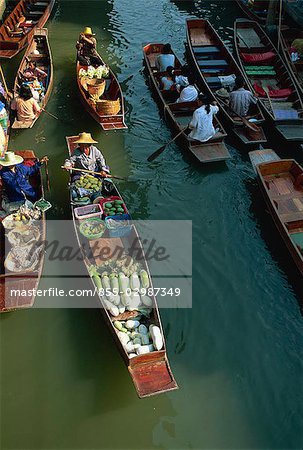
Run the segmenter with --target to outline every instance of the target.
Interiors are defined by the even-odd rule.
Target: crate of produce
[[[75,218],[79,220],[85,219],[93,217],[99,217],[101,218],[103,212],[101,207],[100,204],[91,204],[84,206],[75,208],[74,211]]]
[[[128,235],[131,231],[132,226],[130,222],[131,218],[129,214],[120,214],[122,215],[110,216],[106,217],[105,220],[105,225],[109,232],[109,236],[112,237],[120,237],[120,238]]]
[[[85,237],[90,240],[97,239],[102,237],[106,228],[104,222],[101,218],[97,217],[92,217],[94,218],[89,218],[82,221],[81,222],[79,229],[81,234]]]
[[[124,214],[128,214],[128,211],[122,199],[118,196],[111,196],[100,200],[100,205],[102,208],[104,217],[105,217]]]

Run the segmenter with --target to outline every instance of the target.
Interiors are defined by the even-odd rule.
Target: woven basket
[[[119,112],[121,108],[120,102],[120,98],[116,100],[101,100],[96,103],[96,107],[97,111],[100,115],[117,115]]]
[[[100,97],[104,93],[106,85],[106,81],[103,79],[99,79],[96,78],[92,79],[86,79],[86,83],[88,92],[90,95],[97,95]]]

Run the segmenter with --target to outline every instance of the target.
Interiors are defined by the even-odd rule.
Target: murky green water
[[[12,134],[10,149],[32,148],[40,155],[49,154],[52,187],[50,199],[54,206],[48,218],[70,218],[66,175],[58,168],[67,155],[65,136],[87,130],[97,139],[114,173],[135,180],[119,185],[135,219],[193,219],[193,309],[161,311],[172,368],[181,388],[173,393],[143,400],[137,398],[126,369],[105,326],[100,312],[96,310],[31,310],[1,316],[1,448],[6,449],[106,449],[135,449],[302,448],[302,323],[298,303],[299,290],[293,266],[264,207],[247,155],[241,149],[231,148],[233,158],[228,164],[201,168],[174,145],[152,164],[146,164],[146,156],[170,138],[170,133],[151,95],[142,71],[142,44],[151,41],[169,41],[182,58],[185,38],[184,19],[191,16],[210,18],[226,41],[231,43],[231,26],[239,11],[232,2],[175,3],[169,0],[100,0],[88,2],[61,1],[48,25],[55,67],[55,87],[47,109],[62,119],[59,123],[44,114],[33,129]],[[88,24],[96,31],[101,54],[117,73],[126,97],[128,131],[123,133],[103,133],[81,107],[75,85],[75,41],[81,28]],[[3,66],[12,82],[19,58]],[[51,285],[49,280],[42,280],[42,287]]]

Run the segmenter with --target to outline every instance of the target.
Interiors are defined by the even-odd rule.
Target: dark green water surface
[[[127,371],[98,310],[35,309],[1,316],[1,392],[0,429],[2,449],[217,449],[263,448],[302,449],[302,321],[299,305],[300,289],[293,264],[284,248],[265,208],[245,151],[229,146],[233,159],[226,164],[200,168],[174,144],[162,157],[148,165],[145,157],[172,136],[160,114],[142,72],[142,44],[152,41],[170,42],[180,57],[184,56],[185,18],[197,16],[210,19],[230,46],[233,21],[241,13],[232,2],[196,2],[194,6],[165,0],[85,1],[60,1],[48,25],[55,69],[55,85],[47,110],[65,120],[60,123],[43,114],[33,129],[11,134],[10,149],[33,148],[40,157],[48,153],[52,188],[50,198],[53,206],[48,218],[65,219],[70,217],[66,175],[59,167],[67,155],[64,137],[84,130],[92,133],[112,168],[112,172],[136,180],[119,184],[133,217],[143,219],[193,219],[193,309],[163,310],[161,314],[166,334],[169,360],[181,390],[144,400],[138,399]],[[88,24],[97,34],[100,53],[116,72],[125,94],[128,131],[119,133],[103,133],[83,109],[77,96],[75,81],[75,42],[81,29]],[[3,66],[11,83],[20,57]],[[277,141],[274,147],[283,154],[287,150]],[[51,286],[51,281],[44,278],[41,287]],[[40,297],[35,306],[43,305]]]

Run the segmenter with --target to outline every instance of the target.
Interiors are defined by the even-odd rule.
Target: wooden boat
[[[37,68],[42,70],[47,73],[47,77],[41,79],[44,91],[43,95],[40,94],[40,100],[39,104],[41,108],[45,108],[50,97],[53,85],[53,68],[52,57],[48,39],[48,30],[44,28],[37,28],[20,64],[15,80],[14,87],[14,96],[17,97],[20,87],[25,80],[23,74],[28,66],[29,62],[35,62]],[[15,119],[11,128],[32,128],[38,119],[39,115],[34,119],[26,122]],[[38,50],[39,54],[35,54]]]
[[[252,1],[244,0],[236,0],[236,1],[238,5],[249,19],[257,22],[261,24],[261,25],[265,25],[267,17],[269,4],[269,0],[256,0]]]
[[[244,125],[243,121],[232,112],[228,105],[228,99],[220,97],[217,92],[226,83],[228,93],[230,90],[227,85],[228,83],[231,88],[234,86],[234,80],[236,76],[243,76],[242,72],[232,55],[208,20],[200,19],[187,19],[186,23],[187,31],[187,48],[190,61],[194,67],[196,73],[203,90],[207,92],[209,97],[218,102],[223,117],[228,128],[232,130],[236,137],[240,140],[241,144],[248,145],[258,145],[263,144],[267,141],[262,126],[266,120],[258,104],[254,105],[249,112],[249,116],[245,118],[253,121]],[[246,89],[250,88],[246,85]]]
[[[6,217],[5,212],[1,209],[3,189],[0,177],[0,240],[1,238],[0,255],[1,266],[0,275],[0,312],[5,312],[32,307],[35,299],[35,292],[32,290],[37,290],[42,273],[44,258],[44,251],[41,252],[39,262],[37,266],[33,271],[16,273],[5,270],[4,264],[5,256],[5,248],[7,251],[6,239],[2,222]],[[43,188],[41,170],[31,180],[32,185],[34,186],[40,196],[43,197]],[[29,150],[17,151],[15,153],[23,157],[25,163],[29,161],[36,162],[36,157],[33,151]],[[45,241],[46,233],[46,227],[45,214],[43,213],[40,222],[40,238],[42,242]]]
[[[109,328],[113,336],[118,349],[125,362],[139,397],[141,398],[177,389],[178,387],[171,370],[167,356],[165,345],[165,340],[155,296],[152,297],[152,311],[148,322],[156,325],[160,329],[164,345],[161,350],[135,356],[131,358],[120,341],[118,332],[113,323],[119,320],[124,320],[137,317],[139,311],[127,311],[115,317],[108,310],[103,297],[98,296],[102,313]],[[76,218],[75,211],[75,206],[71,203],[75,231],[80,248],[84,257],[84,262],[89,273],[91,273],[91,266],[95,264],[101,268],[112,257],[119,262],[121,257],[115,254],[116,249],[124,249],[129,254],[128,250],[135,241],[142,251],[142,268],[146,270],[151,283],[151,278],[145,256],[135,227],[133,224],[129,235],[122,237],[111,237],[106,233],[101,238],[89,241],[80,234],[79,225],[81,221]],[[70,157],[77,146],[75,142],[78,136],[67,137],[67,143]],[[121,195],[114,184],[111,184],[112,190],[110,195],[115,195],[122,199]],[[105,256],[104,250],[107,250],[105,259],[99,256],[103,253]]]
[[[291,48],[292,44],[295,39],[303,39],[303,31],[298,29],[290,28],[282,28],[280,35],[280,43],[282,52],[284,59],[293,75],[302,96],[303,94],[303,59],[301,58],[294,62],[292,61],[291,56]]]
[[[279,55],[276,48],[260,26],[255,22],[242,19],[235,20],[234,33],[234,39],[238,61],[245,76],[247,82],[258,96],[266,118],[271,121],[279,135],[283,137],[287,142],[303,143],[303,103],[292,75],[287,65]]]
[[[259,150],[254,150],[249,152],[248,154],[255,173],[257,173],[256,169],[257,165],[269,162],[276,161],[280,160],[280,157],[271,149],[261,149]]]
[[[1,26],[0,27],[0,58],[5,58],[10,59],[16,55],[27,46],[34,33],[36,28],[42,28],[48,20],[56,0],[20,0]],[[23,31],[22,32],[14,31],[16,28]]]
[[[295,160],[289,159],[280,159],[282,160],[260,164],[256,166],[257,174],[261,190],[276,226],[301,274],[303,275],[303,169]]]
[[[8,118],[7,127],[5,131],[5,127],[1,125],[5,135],[6,139],[6,141],[3,148],[0,149],[0,160],[6,151],[8,147],[9,138],[11,126],[10,121],[10,108],[11,100],[9,96],[7,95],[8,89],[6,81],[4,75],[2,67],[0,65],[0,81],[2,86],[4,90],[4,99],[2,99],[3,103],[7,103],[5,108],[7,112],[8,116]]]
[[[192,118],[193,113],[198,106],[198,102],[193,102],[173,103],[170,97],[170,93],[160,89],[159,81],[163,74],[156,69],[155,62],[157,57],[162,51],[163,44],[151,43],[143,47],[145,68],[146,67],[152,89],[160,105],[166,119],[175,133],[180,133],[189,123]],[[224,138],[226,137],[226,133],[220,122],[215,117],[215,127],[219,129],[215,136],[207,142],[203,143],[196,141],[191,141],[185,132],[181,133],[179,141],[189,152],[197,158],[199,162],[206,163],[227,160],[231,157],[224,143]],[[181,64],[175,54],[175,62],[176,74],[180,73]]]
[[[89,88],[87,84],[88,79],[84,77],[80,77],[79,73],[81,69],[87,70],[87,67],[81,65],[77,61],[76,70],[77,83],[81,101],[86,110],[102,128],[105,131],[124,129],[128,129],[125,123],[124,99],[121,87],[113,71],[109,67],[109,76],[106,80],[105,91],[99,98],[100,99],[95,102],[89,92]],[[103,65],[105,65],[100,55],[99,55]]]

